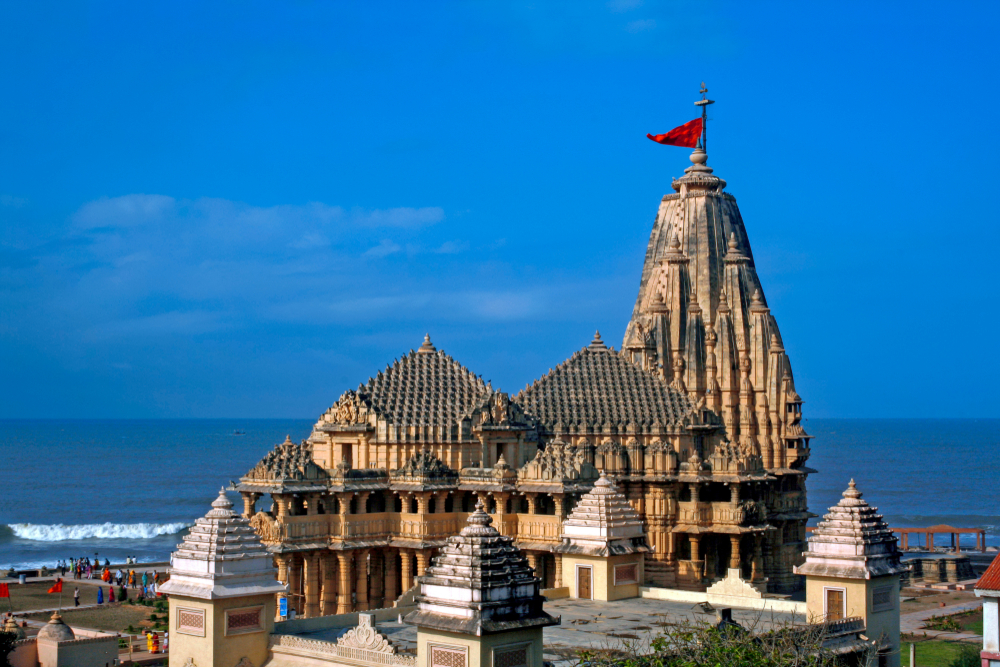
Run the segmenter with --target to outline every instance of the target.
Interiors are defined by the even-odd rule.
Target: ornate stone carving
[[[518,471],[518,478],[522,481],[548,481],[559,483],[579,481],[596,480],[599,476],[597,469],[591,464],[585,460],[584,452],[575,445],[558,440],[554,440],[538,451],[533,460],[529,462]]]
[[[450,468],[426,448],[413,455],[405,465],[392,473],[393,478],[399,478],[403,481],[431,479],[449,479],[458,477],[458,473]]]
[[[379,633],[373,625],[373,615],[361,613],[359,617],[359,625],[349,631],[338,639],[338,647],[363,649],[381,653],[396,653],[396,649],[387,638]]]
[[[244,476],[243,481],[252,480],[280,481],[289,480],[295,481],[324,479],[326,474],[312,459],[312,446],[307,441],[297,445],[286,436],[286,440],[278,445],[271,451],[252,469]]]

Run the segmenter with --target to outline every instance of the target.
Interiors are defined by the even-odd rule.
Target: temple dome
[[[693,405],[688,396],[672,387],[660,377],[633,364],[624,356],[606,346],[598,333],[591,343],[516,395],[513,399],[530,415],[538,419],[544,432],[557,435],[557,424],[564,428],[602,429],[611,426],[623,433],[630,425],[649,426],[656,424],[669,428],[693,423]]]
[[[26,636],[25,630],[19,625],[14,617],[10,615],[5,622],[3,627],[3,631],[15,635],[16,640],[24,639]]]
[[[260,594],[286,592],[287,586],[278,582],[272,558],[247,520],[232,510],[233,504],[225,495],[225,489],[221,489],[205,517],[198,519],[171,557],[170,579],[159,588],[162,593],[204,599],[218,599]]]
[[[838,505],[832,506],[808,539],[808,549],[805,553],[805,563],[795,568],[795,574],[861,579],[868,579],[907,572],[908,567],[901,564],[897,539],[880,514],[864,500],[852,478]]]
[[[40,629],[37,635],[37,639],[42,640],[48,640],[56,642],[70,641],[75,639],[75,635],[73,631],[69,626],[65,624],[58,611],[53,613],[48,623]]]
[[[514,545],[511,537],[503,536],[492,525],[492,519],[479,502],[460,533],[449,538],[419,581],[419,591],[415,598],[419,608],[405,617],[406,622],[422,627],[477,636],[522,628],[535,628],[558,624],[559,620],[543,611],[539,582],[526,558]]]
[[[620,555],[650,551],[646,538],[642,519],[627,501],[625,497],[602,472],[600,477],[591,490],[582,496],[568,517],[563,522],[562,543],[558,550],[563,553],[575,553],[599,556]]]

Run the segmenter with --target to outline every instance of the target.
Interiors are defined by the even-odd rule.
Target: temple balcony
[[[553,515],[533,514],[522,514],[516,515],[516,539],[525,542],[559,542],[562,529],[562,520],[558,517]]]
[[[344,541],[379,538],[389,536],[393,528],[392,514],[385,512],[376,513],[358,514],[338,516],[337,529],[334,535],[341,537]]]
[[[712,503],[704,502],[678,502],[678,523],[689,525],[696,525],[705,526],[710,525],[713,521],[713,510]]]
[[[404,539],[429,540],[443,539],[456,534],[464,527],[468,513],[454,512],[443,514],[430,514],[396,513],[392,514],[392,535]]]

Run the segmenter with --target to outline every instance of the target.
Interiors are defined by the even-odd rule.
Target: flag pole
[[[707,99],[707,94],[708,90],[704,82],[702,82],[700,92],[702,99],[695,102],[694,104],[702,108],[702,149],[707,155],[707,111],[708,105],[714,104],[714,101]]]

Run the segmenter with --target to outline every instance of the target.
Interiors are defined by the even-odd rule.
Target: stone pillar
[[[428,565],[430,554],[429,550],[416,550],[417,568],[417,576],[423,576]]]
[[[247,492],[243,492],[242,495],[244,503],[244,507],[243,516],[248,519],[253,517],[256,512],[256,504],[259,499],[261,494]]]
[[[289,556],[288,568],[289,590],[288,594],[289,600],[289,610],[295,610],[297,614],[302,614],[303,601],[301,595],[301,567],[298,561],[298,557],[293,554]]]
[[[319,598],[320,588],[319,566],[320,562],[318,553],[311,553],[303,557],[305,585],[305,601],[304,616],[307,618],[313,618],[319,615]]]
[[[277,566],[277,580],[282,583],[288,583],[288,557],[284,555],[276,555],[274,558],[275,565]],[[275,618],[278,618],[280,607],[280,599],[286,597],[288,593],[277,593],[276,597]]]
[[[367,501],[369,497],[370,493],[369,491],[365,491],[357,493],[356,510],[356,514],[367,514]]]
[[[355,591],[356,597],[356,604],[355,611],[366,611],[369,609],[368,590],[368,550],[355,550],[355,557],[356,583]]]
[[[417,505],[417,514],[426,514],[428,511],[430,493],[426,492],[416,493]]]
[[[528,514],[531,515],[537,514],[538,504],[537,500],[538,494],[536,493],[527,493],[526,496],[528,503]]]
[[[327,553],[323,557],[321,604],[321,615],[329,615],[337,613],[337,587],[339,576],[339,571],[337,558],[335,554]]]
[[[754,541],[751,571],[751,582],[758,582],[762,580],[763,576],[763,565],[762,540],[760,532],[754,533]]]
[[[562,571],[563,567],[562,558],[562,554],[554,554],[555,568],[555,576],[554,587],[558,588],[562,587]]]
[[[690,534],[689,539],[691,550],[691,560],[696,561],[700,560],[700,535],[696,534]]]
[[[317,507],[318,498],[319,494],[311,493],[305,495],[306,513],[308,515],[314,515],[318,514]]]
[[[730,486],[730,492],[731,496],[730,501],[731,505],[736,506],[740,503],[740,486],[738,482],[733,482]]]
[[[740,535],[730,535],[731,547],[731,552],[729,566],[730,569],[735,569],[740,567]]]
[[[285,518],[288,514],[288,499],[283,496],[274,496],[274,500],[277,507],[277,517],[276,517],[279,521]]]
[[[700,483],[691,483],[689,485],[691,492],[691,500],[694,504],[700,502]]]
[[[387,551],[383,557],[388,560],[385,565],[385,580],[384,605],[388,607],[393,605],[400,595],[399,588],[399,572],[396,568],[393,559],[395,557],[393,551]]]
[[[384,569],[383,564],[383,550],[376,549],[371,552],[370,564],[371,562],[370,593],[369,597],[370,603],[370,608],[375,609],[383,608],[385,606],[383,598]]]
[[[339,569],[339,582],[337,594],[337,614],[349,613],[354,610],[351,597],[352,589],[351,564],[352,553],[349,551],[341,551],[337,553]]]
[[[346,523],[346,517],[350,511],[350,502],[353,495],[352,493],[338,493],[337,495],[339,507],[338,508],[341,519],[341,529],[343,530]]]
[[[444,513],[445,511],[446,503],[449,493],[448,491],[443,491],[435,493],[435,509],[436,513]]]
[[[539,559],[538,554],[532,552],[528,552],[526,554],[529,566],[531,567],[535,574],[535,576],[538,576],[539,568]]]
[[[555,506],[555,516],[561,520],[565,518],[564,510],[565,506],[564,498],[563,494],[554,494],[553,499]]]
[[[667,535],[667,550],[666,554],[668,562],[673,562],[677,560],[677,534],[673,532],[669,532]]]
[[[412,563],[410,550],[406,549],[401,549],[399,550],[401,561],[401,575],[403,592],[409,591],[413,587],[412,568]]]

